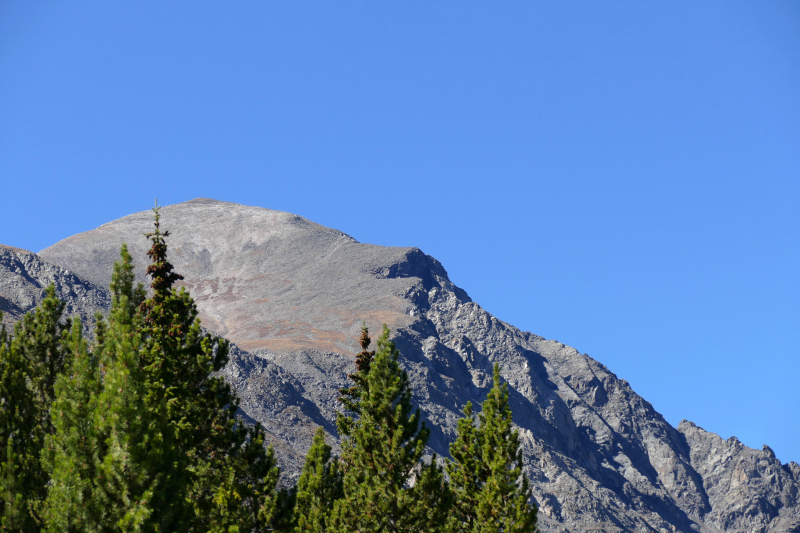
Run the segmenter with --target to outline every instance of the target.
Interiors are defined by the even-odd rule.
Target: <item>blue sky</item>
[[[289,211],[375,244],[418,247],[441,260],[455,282],[498,318],[588,353],[625,379],[675,426],[685,417],[726,438],[734,435],[753,448],[768,443],[782,461],[800,461],[800,281],[800,2],[736,2],[412,2],[48,2],[0,1],[0,243],[37,251],[68,236],[148,207],[205,197]]]

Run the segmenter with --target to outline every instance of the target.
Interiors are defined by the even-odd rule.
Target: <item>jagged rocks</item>
[[[108,291],[80,278],[62,267],[44,261],[35,254],[26,250],[0,245],[0,309],[4,314],[3,323],[9,325],[18,320],[28,312],[34,309],[42,300],[47,286],[54,283],[56,295],[66,303],[64,316],[80,316],[85,331],[90,330],[95,311],[106,313],[110,306],[110,296]]]
[[[684,435],[690,450],[692,466],[701,477],[712,508],[705,518],[706,522],[722,531],[745,531],[757,533],[768,531],[800,531],[797,509],[798,503],[798,486],[791,467],[787,468],[778,461],[770,448],[765,445],[761,451],[746,447],[734,437],[724,440],[717,435],[706,431],[691,422],[684,420],[678,425],[678,431]]]

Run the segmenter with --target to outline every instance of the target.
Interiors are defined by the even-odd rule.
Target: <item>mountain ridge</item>
[[[768,448],[758,451],[710,433],[687,421],[674,429],[651,405],[601,363],[569,346],[520,330],[490,315],[450,281],[442,264],[415,248],[396,248],[362,244],[348,235],[288,213],[203,199],[162,208],[162,227],[170,231],[170,258],[197,302],[203,325],[237,344],[225,373],[241,396],[244,415],[265,424],[271,441],[285,457],[282,465],[290,476],[296,472],[315,426],[321,425],[335,438],[336,391],[347,382],[362,318],[374,332],[384,322],[391,326],[414,390],[416,401],[434,428],[429,449],[444,455],[465,401],[480,402],[489,385],[492,364],[499,363],[510,390],[515,423],[519,427],[526,464],[540,506],[542,531],[798,531],[798,465],[782,465]],[[133,257],[142,259],[146,241],[141,235],[152,226],[151,213],[142,211],[68,238],[41,251],[38,257],[91,281],[106,282],[121,243],[127,240]],[[143,279],[143,264],[137,265],[137,274]]]
[[[43,298],[45,288],[52,283],[59,298],[66,302],[65,316],[76,315],[80,317],[85,331],[89,332],[95,311],[107,312],[110,307],[110,297],[108,291],[82,279],[63,267],[43,261],[37,254],[20,248],[0,244],[0,311],[4,313],[2,324],[9,326],[20,319],[28,312],[36,308]]]

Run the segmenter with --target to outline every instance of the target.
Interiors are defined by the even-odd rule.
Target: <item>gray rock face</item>
[[[337,389],[347,384],[362,319],[376,336],[383,322],[391,327],[413,386],[415,399],[434,430],[429,443],[431,450],[445,456],[465,402],[480,403],[491,385],[491,367],[496,361],[509,385],[515,422],[520,432],[527,472],[533,483],[542,531],[575,532],[582,531],[781,532],[798,531],[800,465],[781,465],[768,448],[758,452],[684,422],[674,429],[641,397],[602,364],[568,346],[521,331],[493,317],[450,282],[442,265],[417,249],[364,245],[344,234],[287,213],[208,200],[196,200],[162,209],[162,227],[171,230],[169,256],[196,301],[203,325],[237,344],[225,373],[242,398],[242,411],[265,426],[289,476],[297,473],[316,426],[323,426],[334,439]],[[60,242],[39,253],[44,260],[64,267],[97,285],[106,286],[121,243],[127,242],[142,277],[147,243],[141,235],[153,226],[150,212],[131,215]]]
[[[168,242],[170,260],[186,279],[182,282],[195,298],[204,326],[229,339],[245,350],[306,348],[350,354],[357,346],[356,340],[362,320],[375,327],[385,323],[398,327],[410,324],[414,320],[407,313],[410,304],[402,296],[417,280],[410,276],[410,268],[429,271],[427,284],[432,284],[437,271],[446,276],[439,263],[412,248],[391,248],[361,244],[341,232],[326,228],[295,215],[264,209],[203,200],[162,208],[162,226],[171,232]],[[126,243],[134,259],[138,278],[145,283],[146,251],[150,246],[142,234],[152,228],[152,212],[141,212],[106,224],[92,231],[72,236],[40,252],[42,259],[65,267],[99,286],[108,286],[114,261],[118,260],[121,243]]]
[[[712,508],[705,521],[722,532],[736,529],[752,531],[800,531],[800,519],[797,510],[800,465],[794,462],[784,465],[777,460],[773,451],[765,444],[762,450],[756,450],[745,446],[734,437],[724,440],[716,434],[708,432],[685,419],[678,427],[689,445],[692,465],[702,478]]]
[[[4,313],[3,322],[8,327],[39,305],[44,296],[46,287],[54,283],[56,295],[66,303],[64,312],[65,316],[79,316],[86,331],[90,329],[95,311],[107,312],[110,306],[110,296],[108,291],[82,279],[68,271],[63,267],[45,262],[35,254],[26,250],[0,245],[0,311]]]

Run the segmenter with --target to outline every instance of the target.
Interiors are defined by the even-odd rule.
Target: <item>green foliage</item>
[[[295,510],[297,493],[297,485],[289,488],[281,488],[277,490],[275,497],[275,502],[268,531],[288,533],[294,532],[297,522],[295,514]]]
[[[359,341],[363,351],[356,355],[356,372],[347,376],[355,383],[350,388],[344,388],[339,390],[340,395],[339,400],[347,410],[351,411],[357,417],[360,413],[360,406],[359,402],[362,397],[367,395],[369,384],[367,377],[376,352],[368,350],[371,341],[366,325],[362,323],[361,337]],[[352,428],[353,419],[345,416],[339,416],[336,423],[347,428]]]
[[[30,370],[16,343],[10,343],[4,327],[0,331],[0,531],[22,531],[35,529],[36,512],[32,507],[39,501],[47,478],[42,479],[39,457],[43,435],[39,423],[40,419],[34,392],[30,384]]]
[[[49,531],[206,531],[210,532],[267,531],[275,511],[274,489],[279,475],[273,452],[264,448],[264,432],[259,426],[249,428],[235,418],[239,400],[218,373],[227,361],[227,342],[202,332],[194,302],[185,290],[173,287],[180,278],[166,258],[167,248],[156,208],[154,231],[146,236],[151,240],[150,258],[151,296],[147,299],[141,285],[135,288],[132,261],[124,245],[112,279],[112,308],[108,323],[99,320],[92,352],[78,336],[71,343],[74,360],[70,375],[59,378],[53,416],[58,431],[48,444],[53,474],[47,505],[47,523]]]
[[[149,235],[152,245],[148,253],[151,263],[147,271],[152,280],[152,296],[139,305],[144,324],[143,331],[146,341],[142,364],[149,377],[147,404],[168,421],[171,444],[179,451],[170,466],[176,491],[163,493],[170,500],[182,500],[189,507],[181,511],[181,520],[190,515],[187,525],[195,529],[223,531],[233,526],[248,531],[267,528],[274,510],[274,490],[278,475],[273,451],[264,449],[264,435],[261,427],[248,428],[234,417],[240,403],[226,381],[217,374],[227,362],[228,344],[201,331],[194,302],[184,289],[176,290],[172,285],[182,277],[175,273],[166,256],[167,247],[163,239],[168,233],[160,233],[158,213],[156,209],[155,231]]]
[[[448,522],[448,533],[512,533],[536,532],[537,507],[530,503],[531,495],[528,481],[522,470],[522,458],[517,431],[513,429],[511,409],[508,404],[507,384],[500,381],[499,366],[495,364],[493,376],[494,384],[482,406],[477,425],[469,402],[464,410],[465,417],[458,422],[458,438],[449,446],[453,460],[447,468],[450,479],[450,486],[455,499],[453,512]]]
[[[306,460],[297,485],[296,502],[294,509],[295,532],[305,532],[322,533],[327,531],[327,525],[334,503],[343,496],[342,475],[337,458],[332,458],[330,446],[326,444],[324,439],[325,435],[324,431],[320,426],[315,434],[311,447],[307,453]]]
[[[64,341],[72,329],[70,320],[61,321],[65,304],[55,296],[55,288],[52,284],[45,289],[45,297],[36,310],[25,315],[21,321],[15,324],[13,340],[28,365],[30,384],[33,388],[39,408],[39,423],[44,431],[50,435],[54,430],[49,414],[49,409],[54,399],[55,393],[54,387],[57,377],[69,367],[71,354]]]
[[[269,531],[299,532],[535,532],[537,511],[522,466],[517,432],[513,430],[506,383],[501,385],[498,366],[494,370],[494,384],[476,420],[468,403],[450,451],[454,461],[447,465],[449,486],[435,456],[427,464],[421,460],[430,433],[411,402],[411,389],[386,325],[373,352],[367,328],[363,326],[352,387],[340,389],[340,401],[349,413],[336,416],[342,443],[342,458],[334,458],[320,427],[316,433],[296,488],[276,490],[279,473],[272,448],[264,449],[265,434],[260,426],[248,427],[235,417],[240,401],[219,373],[228,361],[228,342],[202,332],[193,299],[174,284],[181,279],[167,259],[167,247],[156,207],[147,272],[152,281],[150,297],[141,284],[135,286],[132,259],[124,244],[111,280],[112,308],[107,320],[97,315],[92,346],[83,338],[80,320],[61,320],[64,307],[50,286],[41,305],[16,325],[13,337],[0,327],[0,531],[99,532],[162,532],[257,533]]]
[[[377,343],[378,348],[366,369],[359,369],[357,375],[361,382],[355,380],[357,389],[343,398],[344,406],[355,406],[356,421],[340,415],[337,421],[340,434],[344,439],[342,445],[342,459],[344,474],[344,497],[335,502],[331,522],[334,530],[345,532],[359,531],[392,532],[436,531],[445,519],[449,501],[441,470],[434,461],[426,467],[419,465],[430,432],[420,420],[419,410],[413,410],[407,374],[400,368],[398,351],[389,338],[389,329],[385,327]],[[353,398],[357,399],[356,403],[348,403]],[[414,484],[413,475],[419,479]]]
[[[142,468],[136,468],[140,453],[149,443],[147,428],[148,414],[143,405],[143,376],[138,360],[141,337],[136,331],[135,303],[144,299],[144,292],[141,286],[134,290],[131,257],[123,244],[120,261],[115,264],[112,279],[112,307],[108,324],[100,316],[96,316],[95,343],[90,351],[79,330],[74,330],[70,344],[73,361],[69,374],[61,376],[56,384],[56,398],[51,413],[56,429],[47,446],[52,480],[46,507],[46,523],[48,531],[114,531],[122,520],[126,525],[135,514],[141,524],[149,502],[147,495],[138,494],[133,478],[139,477],[138,482],[142,486],[148,482]]]
[[[98,437],[96,400],[101,391],[101,374],[96,359],[89,349],[81,334],[80,323],[75,320],[68,342],[71,353],[72,363],[67,373],[60,375],[55,384],[55,398],[51,410],[51,416],[54,426],[54,433],[47,436],[43,458],[51,478],[44,513],[46,530],[53,532],[85,532],[102,531],[102,527],[96,527],[104,511],[94,497],[96,488],[97,471],[96,458],[102,456],[105,443]]]
[[[41,507],[46,494],[48,474],[42,462],[41,454],[46,436],[54,432],[49,413],[54,396],[54,382],[69,360],[69,350],[65,348],[65,342],[70,326],[70,321],[60,322],[64,304],[56,298],[54,286],[50,285],[45,292],[45,297],[37,309],[27,315],[15,325],[13,337],[9,338],[4,327],[0,332],[0,442],[0,527],[9,530],[29,531],[37,529],[41,519]]]
[[[102,374],[102,388],[94,397],[94,423],[97,458],[94,465],[96,478],[90,505],[100,511],[91,527],[98,530],[146,531],[161,525],[174,525],[180,510],[180,501],[166,503],[166,492],[179,490],[181,478],[171,469],[179,466],[179,450],[175,444],[168,420],[160,405],[147,402],[151,389],[150,377],[143,363],[145,340],[142,330],[142,320],[135,310],[144,297],[142,288],[133,289],[133,268],[127,248],[123,245],[120,261],[115,264],[111,285],[112,305],[108,324],[104,331],[102,344],[98,344],[93,354]]]

